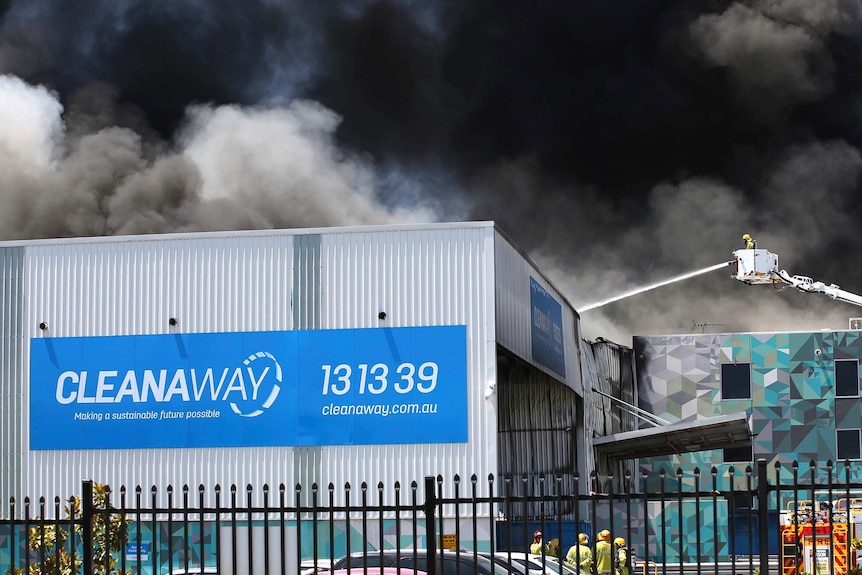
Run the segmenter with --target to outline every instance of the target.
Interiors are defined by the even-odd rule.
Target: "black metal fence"
[[[352,566],[381,566],[390,561],[388,550],[402,550],[405,557],[422,550],[430,556],[449,548],[457,559],[495,552],[526,552],[536,530],[552,545],[539,559],[547,572],[567,573],[550,555],[564,557],[581,532],[587,534],[594,545],[597,532],[608,529],[611,538],[624,537],[631,568],[657,573],[761,573],[844,575],[857,565],[855,545],[862,536],[862,490],[860,462],[781,466],[760,460],[754,468],[683,472],[663,470],[622,477],[527,476],[461,480],[427,476],[422,483],[350,486],[271,488],[190,489],[111,490],[85,480],[81,495],[67,499],[10,501],[5,515],[0,510],[0,573],[112,573],[121,571],[145,574],[196,573],[305,575],[326,569],[350,553]],[[454,575],[473,575],[469,563],[456,563]],[[443,564],[430,561],[421,566],[431,575],[437,575]],[[597,564],[589,570],[599,575]]]

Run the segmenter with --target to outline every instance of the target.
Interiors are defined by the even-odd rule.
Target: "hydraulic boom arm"
[[[778,269],[778,255],[765,250],[759,249],[742,249],[732,252],[736,259],[736,269],[733,278],[750,285],[761,284],[768,284],[788,286],[810,293],[822,293],[836,300],[862,306],[862,296],[841,289],[835,284],[826,284],[806,276],[790,275],[787,271]]]

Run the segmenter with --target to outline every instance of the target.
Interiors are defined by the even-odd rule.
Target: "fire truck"
[[[780,526],[782,575],[798,575],[805,573],[816,575],[845,575],[851,568],[862,566],[862,493],[851,492],[849,497],[840,493],[833,494],[836,498],[830,501],[825,494],[818,500],[790,500],[781,515]],[[829,570],[832,563],[834,571]]]

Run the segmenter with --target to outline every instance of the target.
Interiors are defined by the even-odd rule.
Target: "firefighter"
[[[579,569],[583,573],[589,573],[592,568],[592,559],[593,561],[592,551],[589,545],[589,539],[588,535],[584,533],[580,533],[578,537],[578,543],[570,547],[566,556],[566,562],[570,565]]]
[[[748,249],[755,249],[756,245],[756,243],[748,233],[745,233],[742,237],[745,243],[745,248]]]
[[[596,564],[596,571],[598,575],[609,575],[613,572],[614,562],[612,552],[612,547],[610,539],[610,532],[606,529],[598,533],[594,556],[594,560]]]
[[[559,557],[559,553],[560,543],[559,538],[554,538],[549,541],[547,545],[548,549],[548,555],[552,557]]]
[[[543,544],[543,535],[541,531],[534,531],[534,540],[530,547],[530,553],[534,555],[548,554],[549,550],[548,546]]]
[[[616,575],[629,575],[629,570],[627,562],[628,556],[625,539],[621,537],[617,537],[614,541],[616,567],[615,571]]]

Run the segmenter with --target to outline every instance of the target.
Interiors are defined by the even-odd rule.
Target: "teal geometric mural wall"
[[[672,422],[742,412],[751,415],[754,458],[766,457],[771,470],[775,461],[786,464],[796,460],[807,465],[812,460],[823,462],[836,459],[836,429],[862,429],[862,401],[857,397],[835,397],[835,360],[862,358],[862,331],[826,331],[821,332],[728,334],[706,334],[636,337],[639,406]],[[721,364],[751,363],[751,399],[722,399]],[[722,450],[641,460],[651,468],[684,469],[724,464]]]
[[[862,403],[858,393],[859,361],[862,356],[862,331],[802,332],[723,334],[700,334],[636,337],[634,343],[638,381],[638,407],[672,422],[745,412],[749,415],[753,434],[751,460],[726,462],[723,449],[640,459],[640,468],[654,478],[657,471],[664,470],[669,480],[664,489],[676,490],[676,470],[683,469],[683,484],[690,489],[695,468],[703,478],[710,478],[714,467],[721,483],[742,490],[756,484],[757,478],[745,473],[747,467],[760,458],[767,459],[768,481],[774,485],[777,464],[780,484],[792,484],[792,463],[797,461],[799,478],[804,481],[825,481],[828,473],[826,461],[834,461],[832,481],[862,483],[862,467],[856,462],[848,468],[838,459],[836,431],[862,429]],[[722,364],[750,364],[750,399],[727,399],[722,397]],[[855,394],[836,395],[835,361],[855,359]],[[717,542],[720,557],[726,561],[729,554],[726,523],[719,522],[719,533],[706,526],[704,536]],[[697,512],[682,509],[682,523],[689,527],[698,523]],[[678,509],[667,509],[669,525],[676,525],[680,519]],[[654,533],[660,529],[655,517],[648,517],[648,530]],[[782,508],[791,497],[788,491],[779,504]],[[657,490],[658,486],[652,478],[648,489]]]

